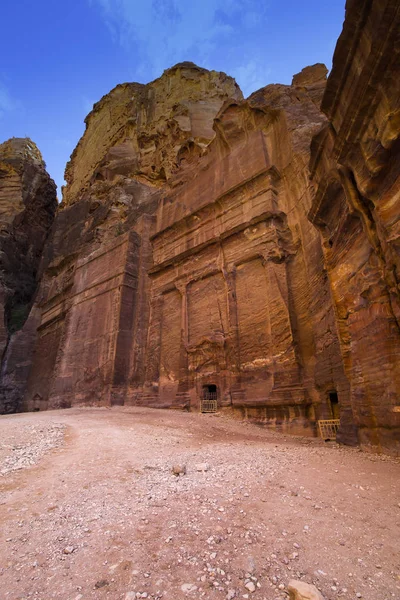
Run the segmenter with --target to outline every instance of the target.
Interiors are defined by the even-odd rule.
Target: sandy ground
[[[132,600],[138,598],[175,600],[251,598],[257,600],[287,599],[286,586],[292,577],[316,584],[327,600],[344,599],[387,600],[400,597],[400,527],[399,462],[316,440],[282,436],[252,424],[238,422],[223,416],[128,408],[107,409],[76,409],[0,417],[0,600],[48,599],[77,600],[100,599]],[[175,465],[186,465],[186,473],[175,477],[170,469]]]

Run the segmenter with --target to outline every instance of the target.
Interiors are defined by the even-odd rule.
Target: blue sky
[[[62,185],[65,165],[84,130],[84,118],[94,103],[117,84],[128,81],[148,82],[161,75],[163,70],[183,60],[189,60],[206,68],[224,71],[235,77],[245,96],[269,83],[290,83],[293,75],[307,65],[323,61],[330,69],[332,54],[344,19],[344,0],[67,0],[8,0],[3,4],[0,31],[0,141],[16,136],[29,136],[37,143],[46,161],[48,170],[58,186]]]

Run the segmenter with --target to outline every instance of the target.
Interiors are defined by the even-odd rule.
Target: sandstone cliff
[[[309,217],[322,234],[326,270],[329,277],[338,325],[343,362],[351,388],[349,402],[343,405],[340,439],[346,439],[347,434],[357,428],[359,440],[364,448],[400,453],[400,221],[400,84],[399,75],[400,53],[400,6],[396,0],[375,0],[367,3],[360,0],[349,0],[346,5],[346,20],[334,54],[333,66],[321,106],[330,123],[313,139],[311,169],[316,191]]]
[[[169,186],[170,175],[178,169],[188,146],[201,156],[214,134],[212,127],[214,118],[226,98],[242,99],[242,95],[234,80],[224,74],[202,69],[190,63],[182,63],[166,71],[163,76],[148,85],[125,84],[116,88],[96,104],[87,121],[87,128],[66,169],[67,184],[51,237],[43,255],[43,276],[35,305],[24,330],[39,330],[35,355],[28,354],[33,363],[27,395],[27,405],[44,407],[51,391],[58,398],[54,402],[62,405],[70,401],[65,392],[65,378],[71,381],[70,390],[75,394],[75,401],[94,399],[107,402],[110,383],[115,376],[115,347],[126,317],[128,325],[133,315],[120,315],[120,289],[125,290],[125,280],[133,276],[125,262],[132,252],[125,254],[126,236],[133,240],[137,253],[132,258],[140,264],[141,281],[137,295],[125,310],[134,314],[136,302],[140,302],[141,315],[137,317],[139,330],[131,343],[138,343],[143,353],[146,336],[146,271],[151,265],[151,250],[149,238],[160,191]],[[93,286],[93,293],[84,292],[89,301],[81,305],[81,286]],[[100,273],[91,274],[91,266],[98,270],[96,256],[102,257],[104,263]],[[82,308],[89,313],[79,316],[75,333],[74,314]],[[11,371],[17,367],[11,360],[9,366]],[[85,388],[85,396],[80,395],[80,387]],[[82,273],[82,284],[77,282]]]
[[[310,140],[325,122],[318,108],[326,82],[326,67],[318,64],[295,76],[292,86],[268,85],[245,101],[232,78],[185,63],[167,70],[160,79],[145,86],[126,84],[115,89],[95,106],[87,121],[87,128],[67,168],[64,199],[44,256],[44,275],[34,308],[25,328],[40,330],[25,398],[27,409],[66,406],[76,403],[136,403],[154,406],[197,406],[205,389],[215,388],[219,403],[283,430],[312,433],[316,417],[332,415],[327,390],[339,390],[343,396],[349,392],[342,366],[327,282],[323,272],[320,237],[306,218],[312,202],[308,173]]]
[[[234,80],[224,74],[205,70],[187,62],[174,66],[151,84],[121,84],[97,103],[86,120],[86,130],[67,166],[63,200],[42,257],[40,285],[27,323],[10,341],[2,376],[24,399],[24,409],[33,410],[84,404],[101,405],[127,404],[198,409],[202,398],[212,397],[218,405],[281,430],[316,435],[318,419],[340,419],[338,439],[370,449],[398,453],[400,377],[399,290],[399,86],[396,70],[399,58],[400,10],[392,0],[350,0],[328,83],[324,64],[312,65],[293,77],[292,85],[268,85],[244,100]]]
[[[0,220],[1,224],[0,245],[0,350],[3,371],[7,358],[6,349],[11,335],[21,328],[29,312],[36,287],[36,279],[43,247],[54,218],[57,204],[56,187],[46,171],[42,157],[36,145],[29,139],[12,138],[0,145]],[[0,392],[0,412],[13,411],[20,407],[15,397],[14,386],[7,386],[3,376]]]
[[[200,154],[214,136],[212,126],[214,118],[226,98],[242,99],[242,93],[234,80],[223,73],[203,69],[191,63],[181,63],[169,69],[159,78],[146,85],[131,83],[119,85],[97,103],[86,119],[86,131],[75,150],[67,166],[65,176],[67,183],[64,193],[64,203],[69,205],[83,198],[85,191],[107,193],[110,183],[116,184],[116,179],[130,176],[159,186],[164,184],[178,167],[180,148],[190,140],[197,148]],[[98,186],[96,182],[105,182]]]

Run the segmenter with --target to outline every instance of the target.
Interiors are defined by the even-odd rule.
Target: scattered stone
[[[256,591],[256,586],[253,581],[247,581],[249,582],[245,583],[245,588],[252,593]]]
[[[104,587],[109,585],[109,581],[105,579],[104,579],[96,582],[94,588],[96,589],[100,589]]]
[[[186,583],[181,586],[181,590],[185,593],[191,593],[197,591],[198,587],[194,584],[190,583]]]
[[[172,467],[172,473],[176,476],[185,475],[186,473],[186,465],[181,465],[177,464]]]
[[[208,463],[199,463],[195,465],[195,467],[196,471],[200,472],[204,472],[208,471],[210,467]]]
[[[291,580],[288,585],[289,597],[290,600],[324,600],[323,596],[315,586],[302,581],[296,580]]]

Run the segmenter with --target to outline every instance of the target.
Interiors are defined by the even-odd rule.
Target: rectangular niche
[[[239,331],[240,359],[242,368],[246,370],[262,367],[264,362],[268,362],[271,352],[271,332],[268,305],[268,294],[266,276],[264,267],[259,258],[238,266],[236,274],[236,293]]]
[[[161,344],[160,379],[161,395],[168,393],[174,393],[179,380],[180,352],[181,340],[181,305],[182,303],[180,291],[175,290],[164,294],[162,321]]]
[[[189,288],[188,301],[189,331],[189,342],[191,346],[196,346],[202,343],[203,339],[212,339],[216,338],[220,339],[228,333],[227,288],[222,274],[218,273],[192,283]]]

